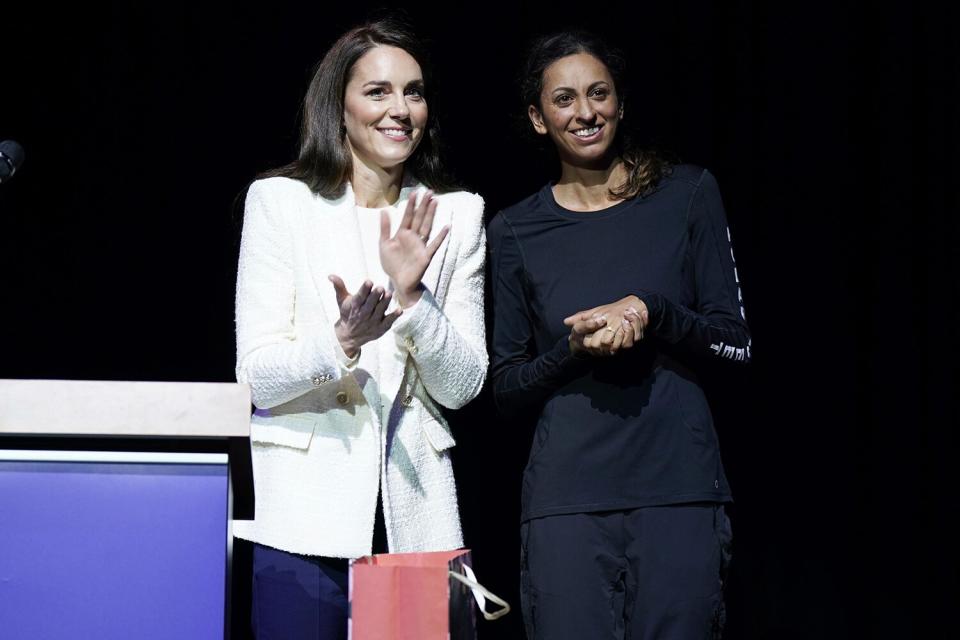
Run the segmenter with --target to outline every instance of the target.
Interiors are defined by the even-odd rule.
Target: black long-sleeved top
[[[489,225],[494,313],[492,380],[498,410],[506,415],[538,411],[537,426],[523,482],[522,518],[698,501],[727,501],[732,498],[721,462],[715,430],[705,396],[691,368],[699,356],[745,362],[750,360],[750,341],[726,219],[716,181],[708,171],[680,164],[649,195],[630,199],[598,212],[574,212],[557,205],[550,186],[498,214]],[[565,316],[616,301],[634,293],[649,307],[649,323],[642,342],[609,358],[576,357],[570,353]]]

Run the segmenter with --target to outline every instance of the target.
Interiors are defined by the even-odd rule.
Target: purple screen
[[[223,638],[226,584],[228,483],[226,464],[151,464],[0,461],[0,639],[14,640],[78,639],[207,639]]]

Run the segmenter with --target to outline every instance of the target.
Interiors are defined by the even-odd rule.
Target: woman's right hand
[[[355,357],[363,344],[377,339],[385,333],[402,313],[402,309],[397,309],[389,314],[385,313],[391,299],[391,293],[378,286],[374,287],[371,281],[365,281],[355,294],[350,294],[341,278],[330,274],[329,279],[333,284],[340,313],[340,318],[334,326],[336,336],[345,354],[351,358]]]

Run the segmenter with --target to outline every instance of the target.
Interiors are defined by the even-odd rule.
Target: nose
[[[576,112],[576,116],[578,120],[585,122],[591,122],[596,118],[596,113],[593,105],[589,99],[582,99],[577,101]]]
[[[395,97],[390,106],[388,113],[392,118],[399,120],[405,120],[409,115],[410,111],[405,97],[402,92],[396,92]]]

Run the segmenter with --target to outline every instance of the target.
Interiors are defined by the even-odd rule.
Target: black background
[[[752,366],[706,372],[727,468],[734,493],[735,568],[730,584],[728,638],[894,638],[947,636],[956,611],[955,490],[957,272],[953,260],[958,239],[958,10],[918,6],[685,1],[665,3],[485,5],[407,10],[436,58],[443,128],[450,166],[469,188],[485,196],[489,216],[537,188],[556,171],[555,160],[534,150],[516,124],[519,109],[514,80],[523,45],[534,33],[578,25],[608,35],[626,51],[631,68],[627,116],[650,142],[713,171],[724,193],[754,345]],[[0,272],[2,332],[0,378],[233,381],[233,298],[243,190],[258,172],[287,162],[295,151],[299,105],[313,65],[339,34],[371,14],[365,4],[170,2],[65,7],[39,2],[0,9],[3,70],[0,76],[0,138],[21,141],[28,156],[20,174],[0,188]],[[519,479],[530,437],[529,428],[495,420],[487,393],[455,416],[455,460],[466,535],[480,579],[514,603],[516,612],[495,623],[480,623],[481,638],[521,638],[517,589]],[[234,637],[244,637],[249,598],[248,547],[239,545]]]

